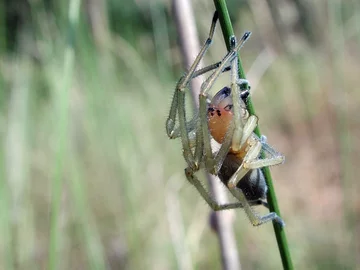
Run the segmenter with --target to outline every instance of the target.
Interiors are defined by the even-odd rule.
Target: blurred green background
[[[2,146],[0,156],[0,269],[143,269],[221,269],[221,263],[217,237],[208,226],[209,208],[182,174],[185,166],[179,141],[168,141],[164,126],[176,82],[184,70],[171,2],[167,0],[150,1],[140,0],[85,0],[81,2],[78,25],[74,29],[68,22],[68,12],[77,0],[2,0],[0,4],[0,131]],[[242,50],[243,63],[252,87],[254,103],[262,131],[274,147],[287,156],[286,164],[272,168],[275,187],[286,228],[291,252],[296,269],[360,269],[359,181],[360,111],[360,1],[327,0],[311,1],[287,0],[268,1],[254,0],[229,0],[228,4],[236,33],[239,37],[247,29],[254,33]],[[281,262],[271,224],[253,228],[242,211],[236,210],[234,224],[241,262],[243,269],[281,269]],[[198,0],[193,5],[200,41],[205,40],[214,8],[212,1]],[[205,63],[217,62],[226,52],[221,33],[218,27],[214,43],[206,57]],[[219,85],[229,83],[229,77],[224,74]],[[69,50],[68,44],[75,44],[75,51]]]

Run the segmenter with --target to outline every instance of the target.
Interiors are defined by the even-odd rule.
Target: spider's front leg
[[[237,62],[236,58],[238,51],[243,45],[250,36],[252,32],[246,32],[241,39],[239,44],[237,45],[235,35],[230,38],[231,47],[229,51],[222,60],[220,64],[216,70],[204,81],[201,87],[201,91],[199,95],[200,112],[199,116],[200,120],[204,147],[205,164],[208,171],[213,174],[217,174],[230,148],[230,142],[228,140],[221,145],[220,149],[214,158],[211,145],[211,140],[209,132],[208,121],[208,106],[207,101],[208,97],[208,93],[221,73],[228,69],[227,65],[231,62],[231,67],[230,69],[233,74],[237,72],[237,65],[232,63]],[[234,130],[237,126],[235,123],[235,126],[231,125],[227,126],[227,130],[226,135],[227,138],[232,138]],[[238,97],[239,98],[243,97],[240,94]],[[236,83],[236,79],[234,82]]]
[[[196,116],[189,122],[186,121],[185,101],[185,92],[188,87],[189,83],[195,75],[196,70],[201,60],[204,56],[212,41],[214,34],[216,23],[218,19],[218,13],[215,11],[211,25],[209,35],[196,58],[187,73],[181,77],[177,84],[168,118],[166,122],[166,130],[169,137],[172,138],[181,137],[183,149],[183,155],[189,166],[194,169],[198,169],[200,158],[203,151],[203,146],[201,136],[197,131],[198,125]],[[195,141],[196,143],[195,155],[191,148]],[[176,120],[177,116],[179,121],[179,126],[176,128]],[[196,134],[194,138],[189,138],[189,135]]]

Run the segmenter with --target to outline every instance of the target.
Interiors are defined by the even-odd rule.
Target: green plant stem
[[[53,270],[58,269],[61,264],[61,259],[59,255],[61,243],[59,224],[59,219],[61,204],[61,199],[63,183],[63,174],[64,162],[66,158],[67,149],[68,145],[67,140],[68,125],[69,95],[72,82],[72,78],[75,66],[75,45],[76,31],[78,23],[81,0],[70,0],[68,14],[67,42],[65,47],[64,56],[64,68],[62,76],[62,91],[59,96],[59,106],[58,111],[59,115],[58,130],[58,148],[56,154],[56,161],[54,173],[52,181],[52,202],[51,209],[49,255],[48,269]]]
[[[225,0],[214,0],[215,7],[219,14],[219,19],[221,26],[224,38],[228,51],[230,47],[229,40],[230,36],[234,35],[233,29],[230,18],[227,8]],[[284,228],[281,228],[278,223],[273,222],[274,230],[278,245],[279,250],[281,257],[284,270],[285,269],[293,269],[293,266],[289,249],[285,232]],[[269,206],[270,211],[276,213],[280,216],[280,211],[278,205],[270,171],[268,167],[264,167],[263,171],[268,187],[268,191],[267,198]],[[245,73],[242,64],[240,54],[238,56],[239,77],[245,80]],[[255,115],[255,110],[250,96],[247,105],[247,109],[251,115]],[[260,137],[261,133],[258,125],[255,130],[255,134]]]

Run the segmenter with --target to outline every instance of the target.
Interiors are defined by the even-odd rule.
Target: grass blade
[[[58,125],[58,147],[56,155],[56,160],[54,176],[52,180],[52,198],[51,215],[49,257],[49,269],[57,269],[61,261],[58,257],[60,237],[60,233],[58,227],[61,204],[63,170],[64,160],[66,156],[67,141],[68,123],[69,95],[74,67],[76,30],[78,22],[81,0],[71,0],[69,4],[68,21],[69,26],[68,27],[67,43],[65,47],[64,58],[63,80],[62,93],[60,94],[59,107],[59,117],[60,117]]]

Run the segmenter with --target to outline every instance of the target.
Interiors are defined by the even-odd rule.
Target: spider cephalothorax
[[[261,216],[251,208],[255,205],[268,205],[262,200],[266,198],[267,186],[261,168],[267,166],[280,164],[285,160],[283,156],[266,143],[266,137],[258,137],[253,133],[259,119],[254,115],[249,115],[246,106],[246,100],[249,94],[249,86],[247,81],[238,77],[237,58],[238,52],[250,35],[250,32],[246,32],[238,44],[234,35],[230,39],[230,50],[220,62],[198,70],[196,69],[212,41],[218,16],[215,11],[211,26],[209,36],[188,72],[178,81],[173,98],[169,115],[166,124],[167,135],[172,139],[181,138],[184,157],[188,165],[185,170],[185,174],[189,182],[193,184],[204,199],[214,211],[236,208],[243,208],[252,224],[256,226],[272,220],[283,226],[285,222],[274,212]],[[215,201],[197,178],[195,172],[200,169],[200,165],[204,165],[205,169],[211,174],[218,175],[220,179],[238,201],[234,203],[220,204]],[[185,103],[185,92],[191,80],[196,77],[212,71],[211,75],[203,82],[199,96],[199,110],[191,120],[186,120]],[[230,87],[223,87],[211,100],[208,93],[221,73],[231,71],[231,82]],[[217,151],[213,151],[211,143],[212,138],[221,145]],[[261,151],[266,154],[264,158],[260,158]],[[180,122],[176,126],[176,120]]]
[[[208,107],[208,125],[211,135],[218,143],[222,143],[226,133],[231,123],[233,115],[233,106],[231,94],[231,89],[228,87],[224,87],[213,97]],[[242,99],[241,108],[241,119],[246,120],[249,115],[244,102],[245,102],[249,94],[248,90],[241,92],[241,96],[238,97]]]

